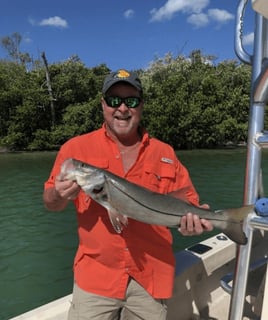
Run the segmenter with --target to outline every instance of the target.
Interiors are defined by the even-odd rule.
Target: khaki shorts
[[[126,299],[122,300],[118,299],[104,297],[89,293],[81,289],[76,285],[74,285],[73,298],[70,309],[69,308],[68,320],[136,320],[138,319],[143,320],[166,320],[167,308],[164,300],[156,299],[152,298],[135,280],[131,279],[128,286],[126,294]]]

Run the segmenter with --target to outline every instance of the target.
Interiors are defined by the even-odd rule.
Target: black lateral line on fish
[[[119,187],[117,183],[113,184],[113,185],[116,189],[120,191],[134,201],[139,204],[145,207],[146,208],[151,210],[155,212],[171,216],[177,217],[179,218],[183,216],[179,216],[175,214],[167,212],[163,212],[156,209],[150,207],[144,203],[140,201],[139,201],[128,193],[123,190]],[[228,223],[241,224],[243,220],[240,221],[236,220],[229,219],[228,222]],[[225,221],[222,219],[218,219],[211,216],[211,218],[212,219],[208,218],[207,219],[216,221]],[[198,208],[205,211],[203,212],[209,212],[213,213],[213,211],[210,211],[203,208]],[[215,214],[217,213],[215,212],[214,212]]]

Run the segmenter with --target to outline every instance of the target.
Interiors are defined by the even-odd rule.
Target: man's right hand
[[[55,182],[55,190],[61,198],[68,200],[74,200],[78,195],[81,189],[76,182],[69,180],[62,180],[60,176],[60,175],[56,177]]]
[[[69,201],[76,199],[81,189],[76,182],[69,180],[63,180],[61,176],[59,174],[55,179],[55,183],[54,187],[48,188],[44,191],[43,196],[43,200],[45,205],[48,210],[53,211],[62,211],[67,205]]]

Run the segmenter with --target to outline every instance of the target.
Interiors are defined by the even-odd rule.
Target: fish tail
[[[249,214],[253,212],[254,208],[254,206],[250,205],[239,208],[226,210],[225,213],[228,217],[226,224],[222,231],[233,241],[240,245],[244,245],[247,244],[247,238],[243,230],[243,223],[244,219],[246,219]]]
[[[223,229],[222,230],[225,235],[226,235],[233,241],[240,245],[244,245],[247,244],[247,238],[243,230],[243,223],[235,223],[229,222],[225,225],[227,226]]]

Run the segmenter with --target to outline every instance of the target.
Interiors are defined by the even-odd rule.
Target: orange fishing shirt
[[[74,261],[74,279],[78,286],[86,291],[108,297],[124,299],[129,277],[133,278],[139,283],[155,298],[161,298],[165,299],[171,297],[173,288],[175,259],[172,250],[172,236],[170,230],[166,227],[147,224],[128,218],[128,226],[124,228],[121,234],[117,234],[111,224],[106,209],[91,199],[81,190],[77,198],[74,202],[76,208],[78,224],[79,245]],[[106,133],[105,126],[93,132],[72,138],[62,146],[57,156],[49,178],[45,183],[45,188],[54,187],[55,176],[59,174],[62,162],[68,158],[75,158],[79,160],[109,171],[137,184],[159,193],[168,193],[183,188],[187,189],[187,196],[191,203],[198,205],[199,201],[198,196],[192,184],[187,170],[177,158],[173,149],[168,145],[154,138],[149,137],[148,133],[144,132],[137,160],[129,171],[125,174],[119,150],[116,144]]]

